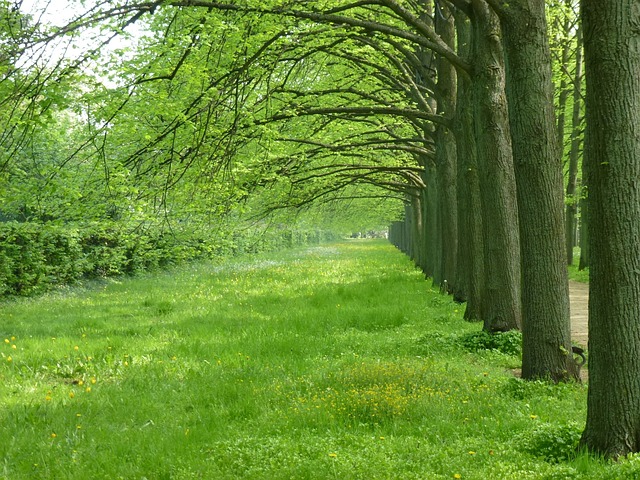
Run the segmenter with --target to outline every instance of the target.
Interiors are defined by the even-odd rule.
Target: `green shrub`
[[[475,332],[465,335],[460,340],[461,344],[467,351],[475,353],[485,350],[496,350],[507,355],[512,355],[517,356],[521,355],[522,349],[522,336],[521,332],[514,330],[506,332],[491,333],[484,331]]]
[[[275,250],[302,245],[306,242],[320,241],[324,234],[318,230],[309,234],[289,229],[266,231],[233,231],[227,237],[214,234],[208,237],[185,232],[168,234],[156,229],[132,231],[117,223],[107,222],[77,226],[11,222],[0,222],[0,297],[13,295],[26,296],[45,291],[55,285],[72,284],[85,277],[93,278],[135,274],[199,259]]]
[[[550,462],[560,462],[569,460],[576,455],[582,430],[577,423],[573,422],[568,424],[560,425],[548,423],[543,423],[539,425],[532,431],[522,435],[519,442],[523,450],[533,455],[544,459]]]

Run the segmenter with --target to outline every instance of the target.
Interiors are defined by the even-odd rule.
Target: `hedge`
[[[285,228],[263,232],[249,231],[237,232],[225,237],[216,236],[211,238],[188,236],[180,238],[157,231],[128,231],[113,223],[103,223],[78,226],[9,222],[1,222],[0,227],[0,297],[33,295],[47,290],[57,285],[73,284],[84,278],[129,275],[174,265],[191,260],[290,248],[295,246],[322,242],[334,238],[331,233],[319,231],[300,232]]]

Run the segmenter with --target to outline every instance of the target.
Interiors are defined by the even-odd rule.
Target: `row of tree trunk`
[[[463,59],[455,66],[438,57],[436,108],[450,123],[437,126],[431,134],[436,149],[434,159],[423,160],[425,190],[406,204],[405,219],[390,226],[390,240],[408,253],[433,281],[457,300],[467,302],[465,319],[482,321],[485,329],[491,332],[519,329],[523,332],[522,376],[526,379],[548,378],[556,382],[577,379],[579,374],[571,353],[567,266],[573,259],[576,202],[564,203],[563,167],[555,117],[550,52],[544,0],[474,0],[456,3],[457,10],[436,1],[435,28],[441,38]],[[581,235],[591,266],[589,333],[589,361],[590,381],[587,422],[582,445],[612,457],[640,450],[640,188],[636,185],[640,176],[640,9],[634,0],[583,0],[587,127],[584,172],[590,190],[581,215],[589,215],[588,230]],[[576,195],[580,135],[572,133],[567,195]],[[574,86],[574,126],[580,123],[580,84]],[[582,57],[577,58],[576,67],[582,69]]]
[[[466,319],[483,321],[487,332],[523,329],[523,378],[550,378],[556,381],[577,379],[578,373],[571,354],[568,289],[565,253],[563,175],[555,122],[551,62],[543,1],[510,2],[509,6],[478,0],[470,3],[467,11],[455,10],[439,2],[434,16],[436,32],[469,68],[455,66],[441,55],[436,58],[436,111],[450,121],[439,125],[431,133],[435,147],[434,159],[423,161],[425,190],[407,204],[404,225],[391,226],[391,240],[405,249],[429,277],[459,301],[467,301]]]

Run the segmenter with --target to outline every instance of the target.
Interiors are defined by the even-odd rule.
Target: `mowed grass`
[[[522,382],[512,374],[520,359],[499,351],[470,351],[464,347],[481,326],[462,321],[463,307],[436,292],[407,258],[385,242],[359,240],[275,254],[234,259],[221,264],[197,264],[157,275],[109,282],[89,288],[55,293],[36,299],[5,302],[0,309],[0,478],[13,479],[423,479],[632,478],[640,472],[640,459],[634,457],[612,464],[572,452],[585,418],[586,386]]]

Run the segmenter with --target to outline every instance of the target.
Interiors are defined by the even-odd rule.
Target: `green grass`
[[[589,283],[589,269],[587,268],[579,271],[580,257],[580,247],[574,247],[573,258],[573,264],[568,267],[569,279],[575,281],[583,283]]]
[[[572,452],[585,418],[586,387],[574,384],[554,386],[543,382],[524,383],[512,375],[519,363],[512,336],[490,351],[478,347],[480,325],[462,321],[463,308],[435,292],[404,256],[382,241],[351,241],[338,244],[232,260],[221,265],[199,264],[152,276],[108,282],[82,290],[68,290],[36,299],[7,302],[0,307],[0,479],[287,479],[514,479],[633,478],[640,475],[640,456],[612,464]]]

